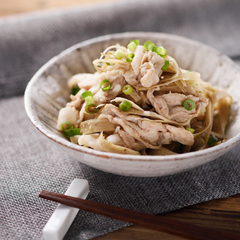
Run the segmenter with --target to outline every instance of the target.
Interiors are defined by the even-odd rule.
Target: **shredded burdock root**
[[[85,73],[80,73],[71,77],[67,83],[72,93],[70,97],[71,101],[59,112],[57,127],[62,132],[74,143],[93,149],[112,153],[146,155],[170,155],[196,151],[216,145],[226,140],[225,132],[228,122],[232,98],[225,90],[216,88],[203,81],[199,73],[180,68],[175,59],[167,54],[167,50],[163,47],[148,41],[141,45],[139,40],[131,40],[127,47],[116,45],[110,46],[101,53],[100,58],[93,61],[93,65],[96,70],[95,74]]]

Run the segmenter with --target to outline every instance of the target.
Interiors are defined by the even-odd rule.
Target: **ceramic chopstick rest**
[[[43,230],[43,236],[45,240],[59,240],[63,239],[63,238],[73,221],[77,214],[79,210],[79,209],[60,204],[54,212],[49,220],[45,226]],[[89,192],[89,185],[87,180],[83,179],[74,179],[69,187],[66,192],[65,195],[67,195],[84,199],[86,198]]]

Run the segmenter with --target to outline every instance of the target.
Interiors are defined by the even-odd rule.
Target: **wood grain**
[[[110,2],[116,2],[121,0],[68,0],[20,0],[22,1],[14,0],[10,0],[4,1],[6,0],[0,0],[0,17],[16,14],[33,11],[40,10],[52,9],[57,8],[79,6],[84,6],[88,5],[105,3]]]
[[[207,202],[198,204],[176,211],[169,213],[159,215],[160,218],[165,219],[172,219],[204,227],[207,227],[216,230],[221,230],[228,231],[231,233],[240,233],[240,194],[223,199],[212,200]],[[125,239],[140,240],[145,240],[149,239],[156,240],[160,239],[169,240],[181,240],[186,239],[180,237],[147,229],[137,226],[131,226],[103,236],[96,238],[96,240],[121,240]]]
[[[197,204],[174,212],[163,214],[158,217],[169,219],[174,219],[185,222],[215,229],[225,230],[231,232],[240,233],[240,194],[224,199],[214,200],[204,203]],[[74,6],[84,6],[94,4],[100,4],[104,2],[115,2],[121,0],[44,0],[20,0],[22,1],[14,0],[0,0],[0,17],[32,11]],[[157,240],[161,239],[166,240],[185,240],[183,238],[137,226],[131,226],[94,239],[99,240]]]
[[[39,195],[39,197],[49,200],[57,202],[65,205],[98,214],[108,217],[127,222],[136,224],[145,228],[158,231],[172,234],[177,236],[184,237],[188,239],[197,240],[220,240],[224,239],[235,240],[240,240],[240,234],[219,230],[215,230],[212,228],[194,225],[192,223],[180,221],[172,218],[168,218],[161,216],[157,216],[149,214],[128,209],[126,209],[89,200],[82,199],[48,191],[42,190]]]

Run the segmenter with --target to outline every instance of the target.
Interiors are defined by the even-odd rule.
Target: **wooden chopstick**
[[[154,215],[149,214],[136,211],[113,206],[88,200],[86,200],[48,191],[42,190],[39,195],[39,197],[49,200],[57,202],[68,206],[77,208],[97,214],[103,215],[109,217],[134,224],[154,230],[164,232],[171,234],[189,239],[196,240],[240,240],[240,235],[236,235],[232,233],[223,231],[217,231],[198,226],[185,223],[174,220],[162,219]]]

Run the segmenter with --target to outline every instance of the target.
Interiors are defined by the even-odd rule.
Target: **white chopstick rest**
[[[45,226],[43,230],[43,236],[45,240],[59,240],[63,239],[63,238],[73,221],[79,210],[79,209],[71,207],[61,204],[59,204],[59,205]],[[74,179],[71,184],[67,190],[65,194],[74,197],[78,197],[84,199],[86,198],[89,192],[89,185],[87,180],[83,179]]]

